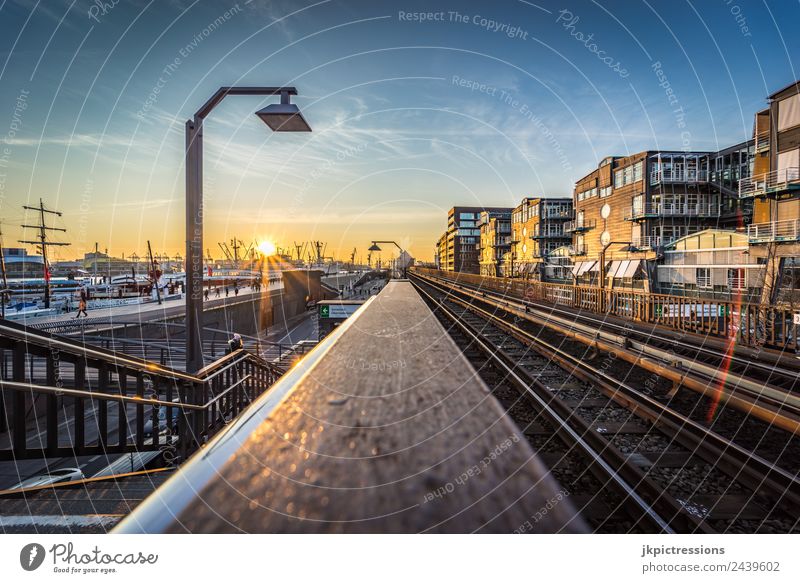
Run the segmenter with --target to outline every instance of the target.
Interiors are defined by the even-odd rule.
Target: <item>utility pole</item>
[[[159,286],[158,285],[159,273],[157,267],[157,263],[153,257],[150,241],[147,241],[148,254],[151,268],[150,271],[151,278],[154,283],[156,290],[157,298],[159,305],[162,303]]]
[[[45,309],[50,308],[50,274],[47,253],[48,246],[66,246],[70,243],[58,242],[52,242],[47,240],[47,231],[55,231],[66,232],[66,229],[61,228],[49,227],[46,224],[46,213],[55,215],[59,217],[63,215],[61,212],[49,210],[44,207],[42,199],[40,199],[40,205],[37,207],[23,206],[24,209],[29,210],[38,211],[40,216],[40,225],[22,225],[23,228],[31,228],[39,230],[39,234],[38,241],[19,240],[20,243],[27,244],[36,245],[40,247],[43,259],[45,287],[44,288],[44,299]]]

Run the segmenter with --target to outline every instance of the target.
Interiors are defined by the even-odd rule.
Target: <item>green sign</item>
[[[328,305],[321,305],[320,308],[320,317],[323,318],[328,318],[330,315],[330,306]]]

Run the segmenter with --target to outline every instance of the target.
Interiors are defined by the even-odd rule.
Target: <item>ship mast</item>
[[[50,307],[50,275],[47,252],[48,246],[65,246],[71,243],[47,241],[47,231],[55,231],[66,232],[66,229],[46,226],[46,213],[62,217],[62,212],[48,210],[44,206],[41,198],[39,207],[32,207],[23,205],[23,209],[36,211],[40,214],[39,225],[22,225],[23,228],[31,228],[39,230],[38,240],[34,241],[24,240],[19,240],[20,243],[27,244],[36,245],[40,247],[44,265],[44,277],[45,281],[44,294],[44,304],[46,309]]]

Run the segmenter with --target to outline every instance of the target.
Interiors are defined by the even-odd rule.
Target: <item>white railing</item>
[[[712,217],[719,216],[723,210],[721,204],[711,203],[684,204],[678,203],[669,204],[659,203],[649,203],[638,207],[632,207],[625,217],[626,221],[627,220],[649,216],[673,216]]]
[[[772,191],[776,191],[787,188],[791,183],[800,183],[800,168],[796,167],[790,167],[779,170],[761,174],[747,178],[742,178],[739,182],[739,197],[745,197],[754,196]]]
[[[663,238],[659,236],[643,236],[631,238],[631,247],[638,249],[653,249],[662,246],[662,240],[665,245],[673,240],[669,238]]]
[[[542,218],[573,218],[573,211],[571,207],[566,207],[564,208],[546,208],[542,214]]]
[[[568,247],[569,255],[577,255],[575,256],[584,255],[587,253],[586,244],[578,244],[576,245],[572,245]]]
[[[800,240],[800,219],[791,219],[765,223],[752,224],[748,226],[748,237],[751,242],[788,241],[795,241]]]
[[[659,169],[651,171],[650,180],[651,184],[666,183],[685,183],[708,182],[708,171],[704,169],[700,170],[693,170]]]

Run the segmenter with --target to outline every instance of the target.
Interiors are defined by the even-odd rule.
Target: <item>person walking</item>
[[[208,301],[209,299],[209,290],[207,287],[204,292],[204,297],[205,301]]]
[[[215,287],[215,297],[218,298],[220,297],[220,289],[217,285],[217,287]]]
[[[87,302],[85,298],[83,297],[82,296],[79,302],[78,311],[75,317],[76,319],[80,317],[81,313],[83,313],[84,317],[88,317],[87,308]]]
[[[225,288],[225,297],[227,298],[229,295],[229,288],[227,285]]]

